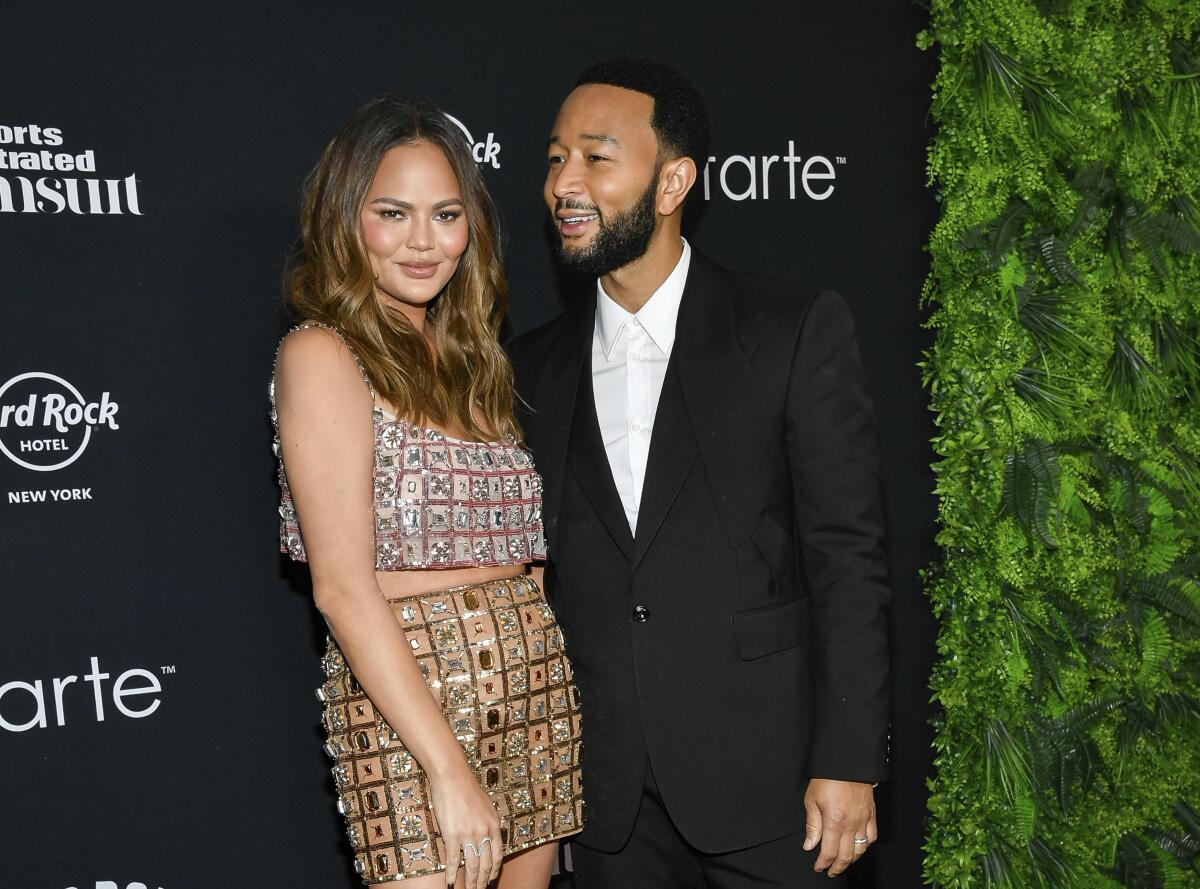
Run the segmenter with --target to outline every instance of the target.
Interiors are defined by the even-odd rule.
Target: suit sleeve
[[[814,299],[800,330],[789,380],[786,433],[793,487],[795,517],[804,570],[813,601],[816,678],[813,737],[808,772],[813,777],[872,782],[886,779],[889,690],[888,619],[890,591],[887,573],[881,455],[872,403],[867,393],[850,310],[840,296],[827,290]]]

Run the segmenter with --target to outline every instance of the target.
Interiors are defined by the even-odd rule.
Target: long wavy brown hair
[[[497,214],[462,130],[431,104],[389,96],[370,101],[333,137],[306,182],[301,217],[302,242],[286,273],[286,296],[298,318],[324,322],[341,332],[358,356],[376,392],[386,398],[404,418],[416,423],[457,424],[479,439],[521,434],[513,415],[513,371],[497,339],[507,309],[508,289],[500,255]],[[400,312],[389,309],[376,291],[374,276],[361,231],[360,212],[380,162],[389,148],[422,142],[435,145],[446,155],[462,191],[469,233],[468,244],[454,275],[426,311],[437,349],[436,360],[424,338]]]

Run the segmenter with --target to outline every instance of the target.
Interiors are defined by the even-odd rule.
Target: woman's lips
[[[399,263],[400,267],[406,275],[412,278],[424,279],[432,277],[436,272],[438,265],[437,263]]]

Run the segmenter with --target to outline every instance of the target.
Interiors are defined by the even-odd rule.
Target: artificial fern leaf
[[[1187,585],[1175,580],[1161,576],[1151,577],[1140,575],[1123,575],[1118,582],[1121,591],[1161,610],[1175,615],[1200,628],[1200,604],[1193,596]]]
[[[1049,443],[1029,438],[1021,450],[1005,456],[1004,485],[1002,495],[1002,512],[1012,515],[1031,539],[1036,534],[1048,547],[1055,548],[1057,544],[1050,527],[1051,518],[1057,514],[1060,473],[1057,453]]]
[[[1183,868],[1191,868],[1197,856],[1200,852],[1200,843],[1195,843],[1186,835],[1175,832],[1170,832],[1152,827],[1146,830],[1146,835],[1151,839],[1162,849],[1174,858],[1177,864]]]
[[[1011,803],[1031,786],[1032,776],[1027,756],[1022,744],[1010,731],[1001,719],[993,719],[984,734],[983,741],[986,774],[988,783],[998,785]]]
[[[1080,196],[1073,221],[1066,238],[1069,242],[1091,226],[1100,214],[1111,205],[1114,193],[1115,183],[1110,171],[1102,161],[1095,161],[1080,168],[1073,180],[1072,185]]]
[[[1038,241],[1040,254],[1047,268],[1060,283],[1068,283],[1082,286],[1084,282],[1081,273],[1067,255],[1067,243],[1052,233],[1043,233]]]
[[[1026,889],[1022,884],[1022,877],[1013,860],[1011,849],[1005,841],[993,833],[989,833],[989,844],[982,860],[982,869],[984,877],[984,886],[988,889]]]
[[[1189,253],[1200,252],[1200,232],[1192,225],[1182,217],[1169,213],[1159,213],[1152,218],[1152,225],[1157,231],[1162,243],[1174,250],[1181,253]]]
[[[1165,620],[1157,612],[1150,612],[1143,618],[1141,630],[1141,673],[1143,681],[1159,671],[1160,665],[1170,657],[1172,648],[1172,639]]]
[[[1200,343],[1195,338],[1181,329],[1169,315],[1163,315],[1151,326],[1156,352],[1162,365],[1167,371],[1179,374],[1186,382],[1192,395],[1200,385]]]
[[[1165,393],[1165,385],[1157,372],[1125,337],[1118,331],[1114,331],[1114,349],[1107,365],[1103,381],[1104,386],[1114,400],[1134,410],[1144,410],[1159,401]]]
[[[1037,413],[1046,420],[1056,425],[1067,424],[1080,405],[1076,380],[1048,370],[1036,364],[1028,364],[1013,376],[1013,386],[1018,395]]]
[[[1037,806],[1031,791],[1027,788],[1019,794],[1014,804],[1014,811],[1017,828],[1022,839],[1027,843],[1033,839],[1036,822]]]
[[[1023,234],[1026,223],[1031,213],[1028,204],[1019,199],[1014,199],[990,228],[989,250],[992,267],[998,267],[1002,260],[1019,242]]]
[[[1156,724],[1162,724],[1170,722],[1183,722],[1193,720],[1200,714],[1200,703],[1192,697],[1182,692],[1172,692],[1160,696],[1155,704],[1154,716]]]
[[[1133,833],[1122,836],[1118,843],[1116,866],[1112,875],[1125,889],[1164,889],[1164,873],[1162,864],[1149,848],[1147,842]]]
[[[1068,356],[1068,360],[1083,360],[1093,350],[1077,328],[1078,321],[1068,301],[1059,294],[1049,291],[1033,292],[1031,288],[1019,295],[1017,314],[1018,321],[1043,345]]]
[[[1071,863],[1061,850],[1053,848],[1041,839],[1034,836],[1028,844],[1029,854],[1035,865],[1035,874],[1041,885],[1055,889],[1064,889],[1078,885],[1078,878]]]
[[[1152,134],[1165,148],[1170,143],[1165,133],[1169,128],[1164,120],[1152,96],[1142,87],[1132,91],[1123,91],[1118,94],[1117,99],[1128,132],[1139,142],[1149,141]]]

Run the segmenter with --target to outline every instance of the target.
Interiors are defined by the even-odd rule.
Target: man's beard
[[[656,170],[646,190],[633,205],[615,215],[609,221],[600,216],[598,230],[590,245],[582,249],[573,249],[566,246],[566,240],[560,235],[556,245],[561,264],[566,271],[598,277],[623,267],[640,258],[647,252],[655,229],[656,217],[655,208],[658,176]],[[567,199],[558,203],[556,209],[597,209]]]

